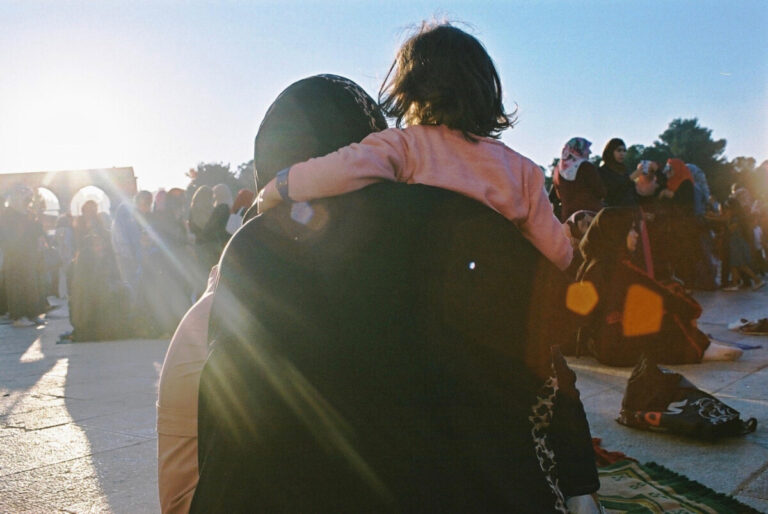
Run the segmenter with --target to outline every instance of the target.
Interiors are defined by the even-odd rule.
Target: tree
[[[721,168],[724,163],[722,155],[726,146],[726,139],[713,140],[711,129],[699,126],[697,117],[692,119],[674,119],[659,137],[660,141],[654,142],[654,146],[667,150],[672,157],[681,159],[685,162],[693,163],[705,170]]]
[[[221,183],[226,184],[230,189],[234,196],[242,187],[234,172],[231,171],[229,163],[225,164],[221,163],[207,163],[199,162],[196,168],[190,170],[187,175],[191,180],[186,192],[190,198],[199,187],[205,185],[211,187]]]
[[[255,192],[257,185],[256,186],[254,175],[254,162],[252,158],[250,161],[240,164],[237,169],[236,176],[241,188],[245,188]]]

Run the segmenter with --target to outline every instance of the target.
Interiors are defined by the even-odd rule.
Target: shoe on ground
[[[732,322],[727,325],[728,330],[739,330],[746,325],[750,323],[749,319],[744,318],[740,318],[739,320]]]
[[[723,291],[738,291],[744,283],[740,282],[738,283],[734,283],[729,285],[722,288]]]
[[[749,322],[744,324],[738,329],[741,333],[753,335],[768,335],[768,318],[761,318],[760,320],[753,322]]]
[[[35,326],[36,324],[35,322],[30,320],[26,317],[22,317],[13,321],[12,326],[14,327],[21,328]]]
[[[754,291],[756,291],[760,289],[766,285],[765,281],[761,280],[759,280],[753,284],[752,289]]]

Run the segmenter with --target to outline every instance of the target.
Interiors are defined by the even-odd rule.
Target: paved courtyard
[[[157,381],[168,340],[134,340],[94,343],[56,344],[59,334],[70,329],[64,307],[50,313],[48,324],[42,328],[17,328],[0,324],[0,512],[91,512],[150,513],[159,511],[156,486],[156,460],[155,405]],[[674,367],[698,386],[713,393],[747,417],[758,417],[758,431],[745,437],[708,444],[667,435],[641,432],[620,426],[615,421],[630,368],[605,368],[590,358],[568,359],[578,376],[578,382],[595,437],[601,437],[606,449],[623,451],[641,461],[655,461],[768,513],[768,337],[746,336],[727,330],[726,324],[740,317],[768,317],[768,291],[696,294],[705,309],[701,327],[720,340],[751,342],[763,347],[747,351],[741,361]]]

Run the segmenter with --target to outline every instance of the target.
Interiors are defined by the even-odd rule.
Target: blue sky
[[[465,22],[493,56],[502,79],[507,109],[518,104],[519,125],[503,134],[503,141],[540,164],[548,165],[568,138],[579,135],[593,141],[593,151],[599,153],[608,139],[617,135],[630,144],[651,144],[674,117],[696,117],[718,137],[727,139],[726,155],[768,159],[768,1],[536,1],[458,2],[276,1],[232,2],[130,1],[0,1],[0,173],[133,165],[142,189],[186,185],[185,171],[200,161],[230,162],[233,168],[251,158],[253,136],[268,105],[285,86],[307,75],[328,72],[349,76],[374,95],[409,27],[435,15]]]

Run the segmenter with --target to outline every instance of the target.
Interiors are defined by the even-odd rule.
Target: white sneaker
[[[13,321],[12,326],[15,327],[29,327],[34,326],[37,324],[35,322],[30,320],[26,317],[22,317]]]

